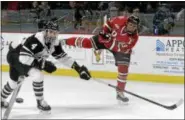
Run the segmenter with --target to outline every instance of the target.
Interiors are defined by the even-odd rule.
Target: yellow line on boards
[[[128,80],[138,81],[153,82],[169,83],[184,84],[184,76],[172,76],[162,75],[146,74],[129,74],[128,76]],[[107,79],[107,80],[109,79],[113,79],[117,80],[117,73],[115,72],[99,71],[90,71],[93,77]],[[65,76],[69,76],[78,77],[78,75],[76,71],[71,69],[59,69],[55,72],[51,74],[54,75]],[[4,72],[8,72],[9,70],[9,66],[7,65],[3,65],[2,64],[1,69]],[[47,74],[49,73],[44,73]]]

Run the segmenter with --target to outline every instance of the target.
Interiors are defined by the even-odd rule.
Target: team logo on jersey
[[[32,44],[31,49],[34,50],[36,48],[37,44]]]
[[[111,34],[113,36],[111,37],[116,37],[117,35],[117,33],[114,29]]]
[[[116,29],[119,29],[121,27],[117,24],[115,24]]]

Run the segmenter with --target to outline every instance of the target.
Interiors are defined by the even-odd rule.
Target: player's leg
[[[10,80],[8,80],[6,84],[4,86],[1,92],[1,106],[5,108],[8,107],[8,102],[6,101],[7,99],[13,91],[17,86],[18,86],[17,81],[18,83],[19,73],[16,68],[17,61],[18,60],[14,58],[18,57],[10,51],[9,51],[7,55],[7,60],[9,64],[9,72]]]
[[[128,73],[128,65],[122,65],[118,64],[118,72],[117,85],[117,89],[118,87],[117,92],[117,99],[119,100],[120,99],[125,102],[128,102],[129,100],[124,94],[124,92],[126,85]]]
[[[11,80],[10,78],[4,86],[1,92],[1,107],[6,108],[8,107],[8,104],[7,99],[11,94],[15,88],[16,88],[18,84],[17,85],[18,77],[18,73],[14,68],[10,67],[10,71],[9,72]]]
[[[68,38],[66,41],[66,44],[72,46],[78,47],[81,48],[93,48],[93,46],[92,42],[90,38],[76,37],[70,37],[72,38]]]
[[[99,36],[97,35],[94,36],[90,38],[78,37],[72,37],[67,39],[66,41],[66,45],[75,46],[81,48],[94,48],[95,50],[102,49],[106,49],[106,48],[103,43],[100,43],[99,40]]]
[[[42,111],[50,111],[51,109],[50,105],[48,105],[48,104],[44,99],[44,93],[43,95],[44,91],[44,83],[43,79],[44,81],[44,76],[40,70],[35,68],[31,68],[28,73],[29,77],[33,80],[32,86],[33,84],[33,88],[35,95],[37,103],[37,108]]]
[[[128,73],[130,61],[130,54],[116,53],[113,52],[116,62],[116,65],[118,68],[117,84],[117,99],[120,100],[125,101],[123,102],[128,102],[129,100],[124,94],[124,92],[126,85]]]

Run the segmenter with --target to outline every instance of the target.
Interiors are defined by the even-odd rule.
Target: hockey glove
[[[100,31],[99,34],[101,38],[101,41],[105,43],[107,43],[107,42],[111,41],[111,34],[107,33],[105,33],[102,31]]]
[[[99,34],[101,36],[105,39],[110,39],[111,37],[111,35],[102,31],[100,31]]]
[[[88,80],[92,77],[91,76],[88,70],[84,65],[80,67],[75,61],[72,66],[73,70],[74,68],[78,73],[81,79]]]
[[[43,70],[49,73],[55,72],[57,68],[56,67],[52,62],[42,59],[43,60],[38,61],[35,65],[35,67],[39,68],[37,69]]]
[[[83,65],[80,69],[79,72],[80,78],[83,79],[88,80],[92,77],[91,76],[87,68]]]
[[[57,69],[55,65],[51,62],[49,61],[45,61],[45,64],[43,70],[49,73],[55,72]]]

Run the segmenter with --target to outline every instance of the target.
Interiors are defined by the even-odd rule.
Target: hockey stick
[[[8,108],[6,108],[3,118],[3,119],[7,120],[13,107],[14,103],[19,92],[22,85],[22,83],[24,79],[24,77],[20,76],[19,78],[19,82],[17,87],[14,91],[9,102]]]
[[[57,22],[65,18],[65,17],[69,15],[69,13],[63,16],[61,16],[56,20],[53,22]]]
[[[123,91],[126,93],[132,95],[136,97],[144,100],[148,102],[152,103],[156,105],[164,108],[170,110],[174,110],[175,109],[183,103],[183,99],[181,99],[175,104],[169,106],[165,105],[162,104],[149,99],[136,94],[128,91],[126,90]],[[113,88],[116,89],[117,89],[117,87],[113,85],[108,83],[101,80],[100,80],[93,78],[91,79],[95,81],[103,84]]]

